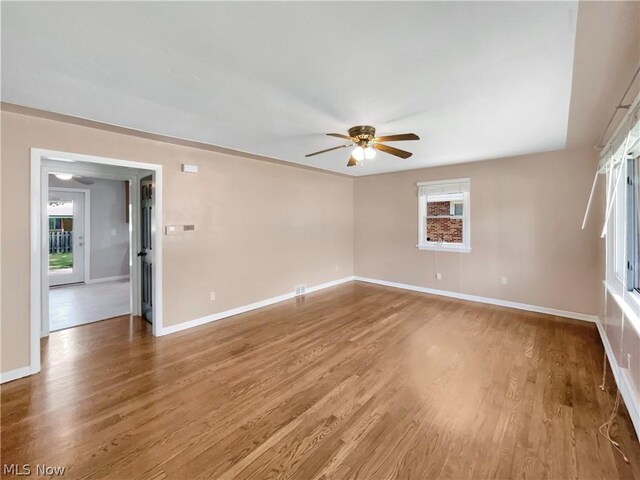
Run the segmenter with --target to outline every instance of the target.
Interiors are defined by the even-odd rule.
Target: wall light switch
[[[187,173],[198,173],[198,166],[196,165],[186,164],[182,164],[182,172]]]
[[[176,225],[166,225],[165,228],[165,235],[176,235],[177,231],[177,229]]]
[[[442,279],[442,275],[439,271],[437,274],[436,272],[436,278],[437,280],[441,280]]]
[[[210,299],[211,301],[215,301],[216,299],[216,293],[217,292],[214,291],[210,292]]]
[[[501,284],[506,285],[508,282],[508,280],[506,276],[502,276],[501,279]]]
[[[116,229],[111,229],[111,236],[116,236],[117,232]]]

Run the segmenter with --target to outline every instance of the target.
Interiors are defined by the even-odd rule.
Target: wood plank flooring
[[[67,466],[65,478],[161,479],[168,478],[262,479],[266,478],[337,479],[348,478],[373,479],[640,478],[640,449],[624,406],[612,431],[632,463],[626,464],[597,430],[610,413],[616,391],[610,379],[607,392],[599,389],[603,351],[594,325],[537,314],[354,282],[169,336],[154,339],[148,324],[137,318],[123,317],[54,333],[43,344],[43,373],[2,386],[2,463]]]

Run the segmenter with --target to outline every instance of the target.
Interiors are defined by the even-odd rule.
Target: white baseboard
[[[0,373],[0,383],[4,383],[12,381],[32,374],[31,367],[27,366],[4,373]]]
[[[172,326],[164,327],[160,335],[167,335],[232,316],[236,315],[294,298],[296,296],[294,292],[290,292],[285,294],[256,302],[225,311],[199,318]],[[324,289],[335,286],[354,280],[354,276],[349,276],[333,281],[307,288],[305,293],[312,293]]]
[[[354,280],[386,286],[442,296],[500,306],[546,314],[581,320],[591,322],[596,322],[598,317],[595,315],[567,311],[503,300],[484,297],[449,291],[435,289],[369,278],[367,277],[355,276]]]
[[[88,284],[102,283],[106,282],[122,280],[131,278],[130,277],[130,275],[121,275],[123,276],[102,277],[104,278],[91,279],[85,280],[85,283]]]
[[[613,352],[604,330],[604,327],[599,318],[596,323],[607,357],[617,385],[630,416],[636,433],[636,436],[640,438],[640,407],[634,394],[634,390],[626,370],[621,368],[618,363]]]

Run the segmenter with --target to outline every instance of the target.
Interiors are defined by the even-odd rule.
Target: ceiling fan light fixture
[[[69,173],[56,173],[54,174],[57,179],[65,181],[70,180],[73,178],[73,175]]]
[[[376,151],[373,147],[369,146],[364,149],[364,153],[365,159],[370,160],[376,157]]]
[[[353,158],[357,159],[355,160],[359,162],[360,162],[365,159],[365,149],[361,146],[356,146],[353,151],[352,154]]]
[[[387,145],[382,142],[393,142],[415,140],[420,140],[419,136],[413,133],[407,133],[382,136],[376,136],[376,130],[373,126],[365,125],[351,127],[348,131],[348,135],[337,133],[327,133],[326,135],[350,141],[350,143],[333,147],[318,151],[305,155],[305,157],[311,157],[317,155],[344,148],[353,148],[346,167],[352,167],[356,165],[363,165],[364,160],[372,160],[380,149],[383,153],[404,159],[411,157],[412,153],[398,148]]]

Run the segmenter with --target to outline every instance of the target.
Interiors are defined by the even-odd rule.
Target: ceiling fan
[[[71,180],[75,181],[84,185],[91,185],[95,183],[93,180],[77,175],[68,173],[54,173],[53,175],[60,180],[66,181]]]
[[[411,152],[406,151],[380,143],[385,142],[416,140],[420,139],[415,133],[409,133],[376,137],[375,134],[375,127],[365,125],[350,128],[347,135],[336,133],[329,133],[326,135],[348,140],[350,143],[308,154],[304,157],[309,157],[321,154],[338,149],[355,146],[347,163],[348,167],[354,166],[366,159],[368,160],[374,158],[377,150],[402,158],[408,158],[412,156]]]

